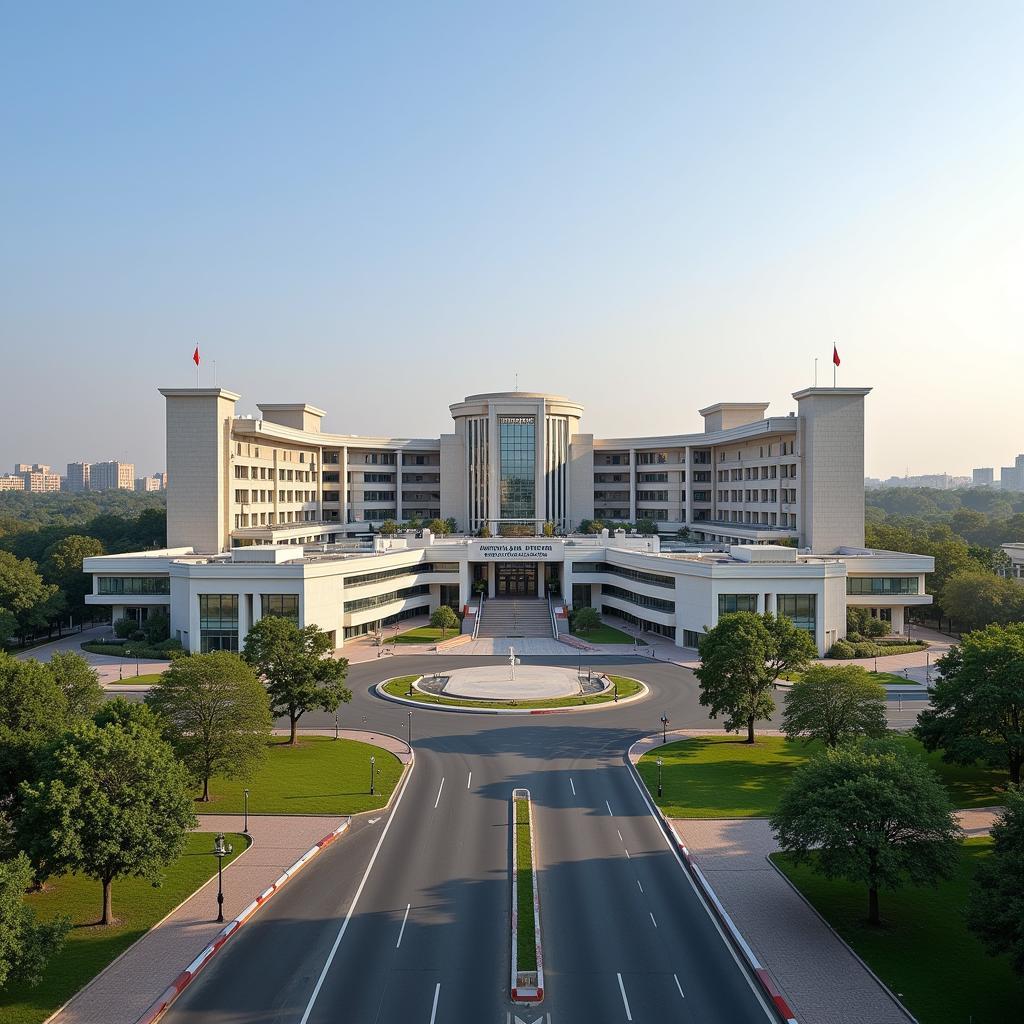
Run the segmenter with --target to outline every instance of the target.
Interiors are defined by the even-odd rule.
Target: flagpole
[[[817,387],[818,383],[818,359],[816,356],[814,359],[814,386]]]

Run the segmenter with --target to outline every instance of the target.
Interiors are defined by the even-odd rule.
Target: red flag
[[[197,367],[200,365],[200,357],[199,348],[197,344],[192,358]]]
[[[836,345],[834,343],[834,348],[832,360],[835,366],[839,366],[841,361],[838,353]]]

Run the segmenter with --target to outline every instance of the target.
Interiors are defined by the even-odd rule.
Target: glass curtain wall
[[[517,522],[527,525],[533,524],[536,517],[535,509],[536,473],[536,425],[534,416],[501,416],[498,421],[500,441],[500,517],[503,522]]]

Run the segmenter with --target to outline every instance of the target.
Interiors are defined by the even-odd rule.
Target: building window
[[[535,439],[535,418],[531,416],[499,416],[500,458],[500,519],[505,520],[533,520],[535,516],[535,482],[536,462]]]
[[[916,575],[908,577],[847,577],[847,595],[915,595],[919,593],[919,579]]]
[[[816,595],[811,594],[784,595],[780,593],[777,597],[777,610],[779,615],[789,618],[797,628],[803,629],[816,639]]]
[[[354,612],[382,606],[406,599],[425,595],[429,596],[430,588],[429,584],[422,584],[403,590],[365,598],[361,598],[345,603],[344,612]]]
[[[298,626],[299,620],[299,596],[295,594],[261,594],[261,608],[263,616],[271,616],[292,619]]]
[[[102,595],[166,595],[170,594],[169,577],[98,577],[98,593]]]
[[[720,616],[737,612],[757,612],[757,594],[720,594],[718,598],[718,611]]]
[[[200,594],[199,599],[200,625],[200,648],[203,653],[222,650],[238,652],[238,594]]]
[[[618,586],[605,583],[602,587],[602,597],[617,598],[641,606],[669,614],[675,614],[675,602],[632,592]]]
[[[704,634],[693,630],[683,629],[683,646],[696,649],[699,647],[699,643]]]

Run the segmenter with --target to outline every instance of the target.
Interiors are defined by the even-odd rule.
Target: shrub
[[[876,638],[886,636],[890,633],[890,625],[881,619],[877,618],[868,618],[866,626],[865,633],[868,638]]]
[[[862,642],[853,644],[854,652],[854,656],[858,658],[869,658],[877,655],[877,646],[870,642]]]
[[[840,639],[833,644],[828,653],[828,657],[838,659],[847,659],[855,657],[854,645],[847,640]]]
[[[863,642],[864,638],[863,634],[855,630],[853,631],[848,631],[846,639],[851,643]]]
[[[113,622],[113,631],[118,638],[127,639],[136,631],[137,627],[135,621],[129,618],[122,618]]]
[[[142,630],[146,641],[150,644],[157,644],[167,640],[169,636],[170,622],[167,614],[162,611],[153,611],[149,615],[143,626]]]
[[[571,617],[571,624],[573,632],[578,633],[586,633],[600,625],[600,617],[595,609],[588,606],[584,606],[574,611]]]

